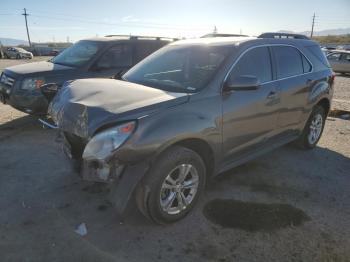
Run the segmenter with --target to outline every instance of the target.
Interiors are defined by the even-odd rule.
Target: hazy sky
[[[145,1],[127,0],[122,1],[114,0],[100,0],[96,1],[86,0],[48,0],[44,1],[26,0],[1,0],[0,9],[0,37],[6,37],[20,39],[26,39],[24,18],[21,14],[25,6],[30,16],[27,18],[32,41],[66,41],[68,36],[72,42],[83,38],[97,35],[114,34],[126,34],[157,35],[178,37],[182,36],[186,37],[199,36],[209,32],[216,26],[219,32],[241,33],[252,35],[256,35],[262,32],[282,30],[306,31],[311,29],[312,14],[317,13],[315,31],[327,29],[350,27],[350,0],[215,0],[174,0],[170,1],[162,0],[149,0]]]

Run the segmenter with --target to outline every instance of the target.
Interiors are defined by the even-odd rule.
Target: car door
[[[340,57],[339,64],[339,71],[344,72],[348,72],[349,74],[350,70],[350,53],[342,53]]]
[[[244,152],[250,152],[258,147],[272,135],[276,127],[278,113],[280,108],[279,93],[277,84],[273,79],[273,75],[270,51],[269,47],[263,46],[251,49],[242,55],[234,65],[227,78],[233,78],[243,76],[252,76],[257,77],[261,84],[259,88],[255,90],[251,90],[223,92],[222,96],[223,126],[223,142],[224,164],[228,164],[235,159],[241,157]]]
[[[331,65],[331,66],[333,70],[333,71],[337,72],[337,71],[341,70],[341,64],[339,60],[340,60],[341,53],[337,52],[332,52],[334,53],[330,53],[327,57],[328,60]]]
[[[285,46],[273,46],[272,49],[277,75],[277,81],[280,90],[281,108],[277,121],[278,129],[280,133],[297,129],[300,123],[303,112],[306,105],[311,86],[314,80],[311,73],[312,69],[311,63],[307,59],[298,49],[292,46]]]
[[[93,71],[96,77],[100,77],[104,78],[108,77],[112,77],[118,74],[118,73],[122,73],[128,70],[132,65],[132,52],[133,48],[132,44],[121,43],[112,46],[105,51],[97,61],[96,61],[92,67],[92,71]]]

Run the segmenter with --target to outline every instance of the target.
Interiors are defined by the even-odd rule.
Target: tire
[[[154,222],[158,224],[167,224],[175,222],[185,217],[191,210],[199,199],[200,195],[204,189],[206,180],[206,170],[205,165],[202,159],[198,154],[191,150],[180,146],[174,146],[161,154],[159,158],[155,161],[147,174],[136,190],[136,203],[141,213]],[[192,188],[182,188],[186,183],[188,187],[192,184]],[[187,174],[183,176],[184,180],[180,179],[180,173]]]
[[[21,58],[20,54],[17,54],[16,57],[16,59],[21,59]]]
[[[322,135],[325,123],[326,118],[326,114],[325,110],[322,106],[318,105],[316,105],[313,110],[305,126],[303,131],[298,140],[297,143],[301,148],[306,149],[314,149]]]

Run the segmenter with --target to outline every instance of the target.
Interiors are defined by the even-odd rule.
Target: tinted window
[[[311,64],[310,63],[306,58],[305,56],[301,54],[303,66],[304,72],[305,73],[311,72],[312,68]]]
[[[330,68],[330,66],[327,59],[325,55],[322,51],[319,45],[313,45],[311,46],[307,46],[306,49],[309,53],[308,57],[311,61],[313,65],[314,71],[318,71],[323,70]]]
[[[132,65],[132,50],[131,52],[132,46],[130,45],[121,44],[110,47],[104,54],[103,54],[97,63],[97,67],[105,69],[123,67],[128,67]]]
[[[328,60],[335,61],[339,60],[341,53],[332,53],[327,56]]]
[[[277,71],[277,77],[278,79],[297,75],[303,74],[304,70],[303,69],[303,64],[301,55],[299,51],[295,48],[287,46],[275,46],[277,47],[273,47],[274,52],[276,61]]]
[[[144,40],[144,42],[136,43],[135,48],[135,63],[137,63],[155,51],[165,45],[165,43],[160,41],[145,42]]]
[[[267,82],[272,80],[272,74],[270,56],[268,47],[259,47],[251,50],[242,56],[234,67],[229,77],[233,78],[246,75],[253,76],[257,77],[261,83]]]

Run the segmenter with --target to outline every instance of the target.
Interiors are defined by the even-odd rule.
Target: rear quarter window
[[[330,65],[325,55],[322,51],[319,45],[312,45],[310,46],[306,46],[305,49],[306,49],[308,53],[308,57],[312,63],[314,68],[314,71],[320,71],[331,68],[330,67]]]

